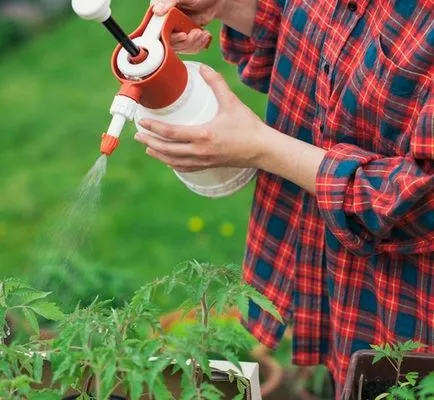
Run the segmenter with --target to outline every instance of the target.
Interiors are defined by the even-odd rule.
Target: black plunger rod
[[[133,57],[139,56],[140,51],[139,47],[134,44],[133,42],[123,30],[112,17],[109,17],[103,24],[125,50]]]

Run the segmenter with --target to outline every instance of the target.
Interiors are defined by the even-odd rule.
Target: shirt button
[[[357,4],[354,2],[349,2],[348,4],[348,8],[351,12],[355,12],[357,9]]]
[[[328,75],[330,71],[330,65],[328,63],[324,63],[323,68],[324,72]]]
[[[320,132],[323,133],[324,133],[325,128],[324,125],[325,124],[321,124],[320,128]]]

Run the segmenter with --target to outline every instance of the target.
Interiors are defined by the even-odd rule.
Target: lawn
[[[0,102],[2,106],[2,132],[0,139],[0,275],[22,275],[42,268],[34,256],[38,248],[48,243],[47,230],[63,223],[64,211],[82,178],[97,158],[100,135],[108,126],[110,104],[118,86],[111,74],[109,60],[114,44],[108,34],[97,23],[87,22],[71,17],[1,59],[0,64]],[[92,230],[86,243],[80,250],[80,255],[90,263],[97,263],[113,270],[128,270],[135,274],[137,284],[166,273],[177,263],[194,258],[215,263],[240,263],[243,255],[246,227],[252,194],[252,186],[231,198],[216,200],[201,198],[191,193],[176,179],[171,170],[146,156],[141,146],[132,139],[134,129],[132,125],[124,135],[121,146],[109,162],[107,175],[104,181],[103,195]],[[217,40],[219,26],[213,25],[211,29],[216,37],[212,48],[198,58],[224,74],[233,90],[261,116],[264,110],[264,98],[245,87],[237,79],[235,68],[224,63],[220,55]],[[132,30],[139,22],[145,10],[143,0],[115,0],[113,6],[113,14],[127,30]],[[201,232],[193,232],[187,227],[190,217],[198,217],[205,222]],[[233,236],[230,228],[222,235],[221,228],[224,223],[235,226]]]

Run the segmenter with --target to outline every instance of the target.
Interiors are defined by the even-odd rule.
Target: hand
[[[147,154],[159,160],[180,172],[190,172],[218,167],[243,167],[256,168],[258,160],[264,147],[261,142],[263,138],[261,134],[265,125],[248,107],[244,105],[228,87],[223,77],[208,67],[202,65],[201,73],[205,80],[212,88],[219,102],[219,113],[213,120],[208,123],[198,126],[176,126],[151,120],[143,120],[139,123],[144,129],[159,136],[157,137],[144,133],[137,133],[134,139],[148,146]]]
[[[177,7],[188,15],[200,26],[205,26],[213,20],[219,17],[225,5],[226,0],[156,0],[153,10],[156,15],[164,15],[172,7]],[[208,47],[211,38],[211,34],[205,30],[195,29],[188,34],[184,33],[174,33],[172,36],[172,46],[176,52],[188,54],[196,54]]]

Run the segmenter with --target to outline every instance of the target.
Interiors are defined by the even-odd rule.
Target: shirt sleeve
[[[336,146],[327,153],[317,176],[317,199],[320,211],[326,221],[327,226],[339,241],[347,248],[358,255],[367,256],[377,253],[386,252],[409,254],[424,253],[434,251],[434,93],[432,89],[417,120],[410,144],[410,152],[406,156],[389,157],[365,151],[358,147],[343,143]]]
[[[252,36],[250,38],[224,25],[221,34],[221,43],[223,55],[226,61],[237,65],[241,80],[249,86],[263,93],[268,93],[270,83],[270,79],[275,57],[278,36],[283,8],[282,0],[258,0],[256,14]]]

